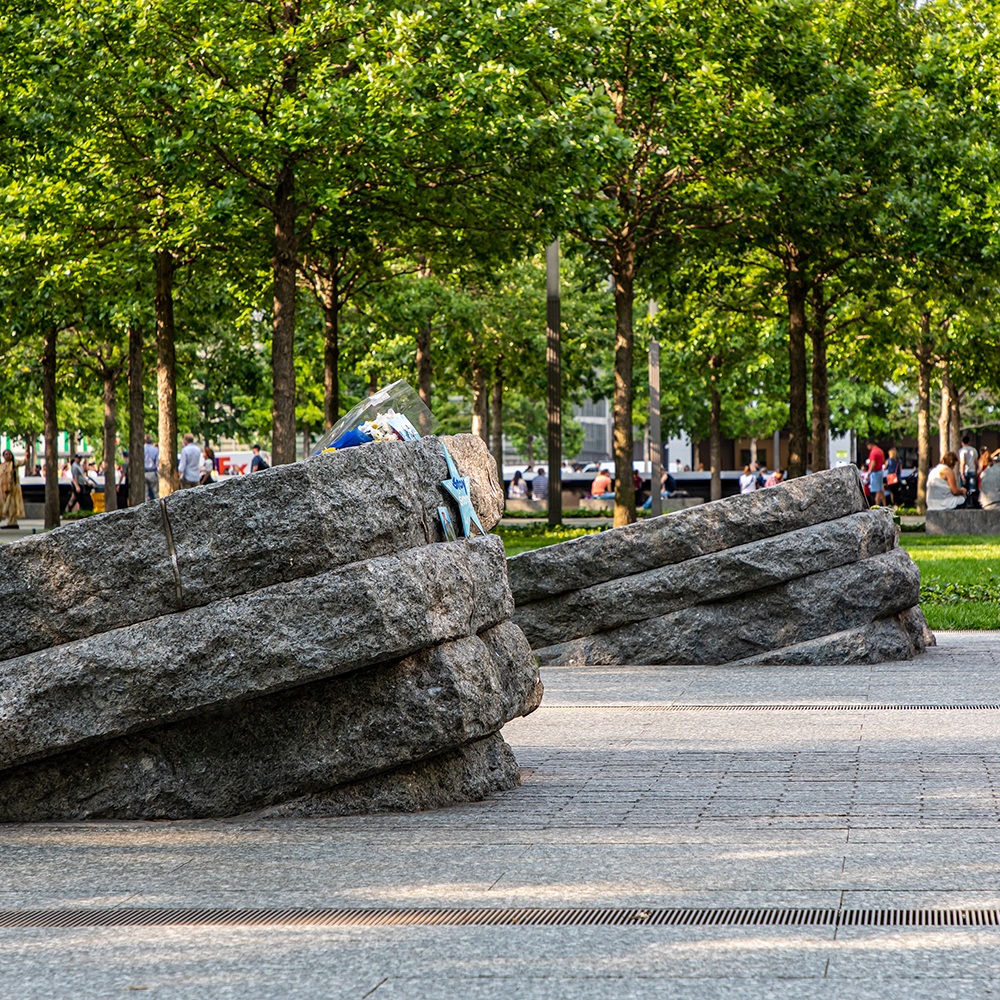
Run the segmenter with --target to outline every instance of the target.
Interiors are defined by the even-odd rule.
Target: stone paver
[[[1000,908],[1000,633],[944,633],[937,648],[912,663],[843,668],[548,668],[543,708],[503,730],[523,767],[523,787],[488,800],[430,813],[292,821],[0,825],[0,909],[127,908],[640,907]],[[1000,928],[805,927],[796,927],[319,927],[155,927],[0,929],[0,997],[106,997],[135,989],[163,997],[525,998],[740,997],[987,997],[1000,989]]]

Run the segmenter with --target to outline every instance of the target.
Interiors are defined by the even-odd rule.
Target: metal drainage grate
[[[991,711],[1000,709],[1000,704],[995,703],[973,704],[883,704],[877,703],[839,704],[734,704],[700,705],[548,705],[542,703],[540,710],[579,711],[674,712],[702,711],[725,712],[795,711],[841,711],[916,710],[931,711],[936,710],[959,711]]]
[[[245,910],[199,909],[134,909],[22,911],[0,912],[0,928],[132,927],[139,926],[214,926],[218,927],[291,926],[383,927],[388,926],[738,926],[781,927],[819,926],[828,927],[1000,927],[1000,909],[862,909],[804,908],[530,908],[486,909],[461,908],[439,909],[271,909]]]

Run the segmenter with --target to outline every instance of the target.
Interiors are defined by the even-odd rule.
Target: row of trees
[[[991,385],[993,328],[984,304],[994,283],[997,159],[995,12],[989,3],[788,0],[736,5],[720,0],[556,0],[488,9],[460,2],[335,4],[326,0],[228,0],[208,6],[187,0],[13,0],[0,19],[0,122],[6,136],[0,244],[4,405],[21,424],[41,418],[52,464],[57,425],[79,426],[99,384],[106,454],[113,454],[120,396],[130,416],[130,480],[142,484],[140,435],[154,417],[161,448],[161,491],[175,486],[178,426],[214,436],[266,425],[275,463],[294,461],[296,432],[329,425],[371,383],[406,373],[440,417],[452,416],[442,396],[470,395],[474,430],[517,431],[528,447],[540,434],[545,379],[539,249],[560,233],[570,237],[564,317],[564,399],[614,395],[617,525],[635,518],[631,465],[644,326],[635,319],[647,297],[661,304],[653,326],[676,370],[664,415],[718,441],[724,423],[762,432],[785,418],[791,431],[789,473],[803,474],[812,437],[814,468],[822,468],[838,378],[880,382],[915,372],[922,428],[929,428],[930,373],[940,370],[957,409],[964,387]]]

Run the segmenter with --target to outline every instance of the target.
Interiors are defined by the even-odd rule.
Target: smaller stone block
[[[1000,534],[1000,508],[994,509],[981,509],[927,510],[924,531],[929,535],[989,535]]]
[[[498,732],[452,751],[327,791],[300,797],[239,818],[246,820],[309,818],[392,812],[413,812],[439,808],[463,802],[482,800],[494,792],[511,790],[520,784],[520,769],[510,748]]]

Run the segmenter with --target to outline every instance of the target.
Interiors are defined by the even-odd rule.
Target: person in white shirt
[[[751,469],[749,465],[744,467],[743,473],[740,477],[739,482],[741,494],[748,494],[756,491],[757,487],[757,475]]]
[[[179,457],[178,467],[181,489],[189,488],[199,485],[200,475],[201,450],[194,443],[194,436],[187,433],[184,438],[184,444]]]
[[[978,455],[975,449],[971,446],[969,434],[962,438],[963,444],[958,453],[961,480],[963,485],[970,494],[978,488]]]

